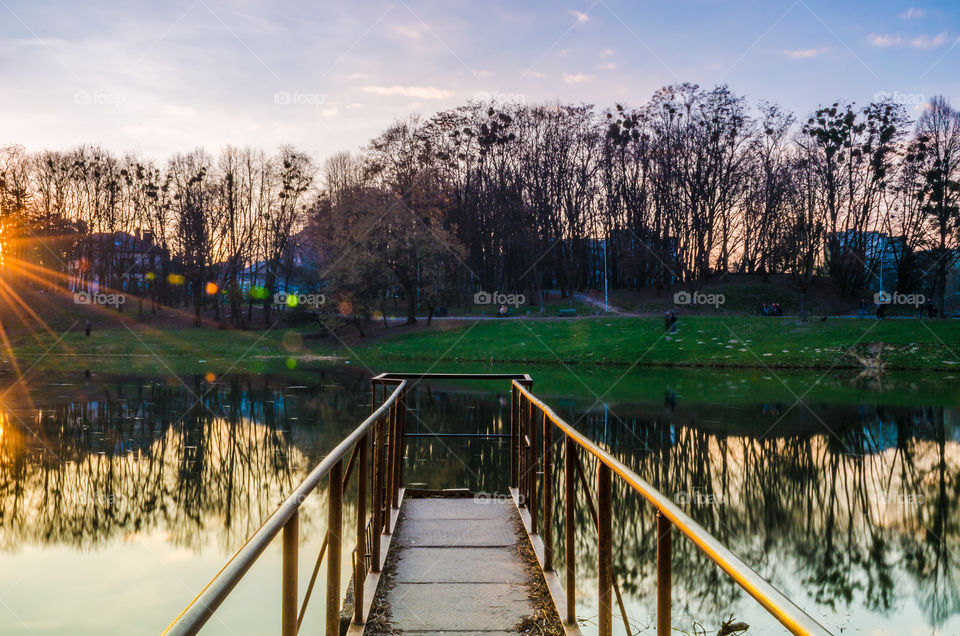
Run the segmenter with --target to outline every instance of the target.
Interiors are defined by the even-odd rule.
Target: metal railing
[[[363,624],[365,582],[368,572],[379,572],[383,559],[380,537],[391,533],[391,511],[398,508],[404,468],[406,400],[410,380],[511,380],[510,443],[510,482],[519,504],[529,516],[531,535],[542,531],[543,569],[553,575],[553,428],[562,431],[564,460],[566,623],[576,624],[576,594],[575,513],[579,480],[597,530],[599,622],[600,636],[609,636],[613,630],[612,599],[614,593],[628,634],[631,630],[620,591],[613,576],[611,499],[614,474],[657,509],[657,635],[669,636],[671,628],[671,583],[672,531],[675,527],[793,634],[829,635],[828,631],[776,589],[662,494],[615,458],[564,421],[553,410],[531,393],[532,379],[526,374],[384,373],[371,379],[371,415],[332,451],[262,525],[163,633],[173,635],[196,634],[273,540],[283,531],[281,635],[297,635],[323,560],[327,556],[325,635],[339,636],[343,515],[343,495],[355,464],[357,468],[356,544],[353,579],[353,623]],[[299,506],[326,478],[328,482],[328,529],[298,612]],[[581,448],[597,459],[596,505],[578,453]],[[537,510],[541,502],[544,511],[542,523]],[[383,403],[377,408],[379,387]],[[367,510],[367,487],[372,495]]]
[[[576,595],[575,513],[578,479],[585,493],[598,536],[598,578],[599,632],[601,636],[612,634],[614,592],[628,633],[632,633],[620,593],[613,576],[611,496],[614,475],[656,508],[657,587],[656,618],[658,636],[669,636],[671,629],[672,529],[677,529],[792,633],[800,635],[827,635],[831,633],[775,588],[661,493],[609,453],[568,424],[542,401],[530,392],[530,381],[514,380],[512,384],[511,415],[511,480],[519,494],[518,501],[527,502],[532,534],[542,529],[545,571],[553,569],[553,532],[551,514],[554,505],[553,484],[553,427],[563,433],[565,517],[566,621],[572,624],[576,619]],[[596,485],[597,505],[594,505],[577,449],[583,449],[598,461]],[[538,520],[538,481],[542,483],[543,521]],[[538,428],[542,444],[538,444]]]
[[[322,562],[326,556],[327,563],[325,633],[329,636],[338,636],[340,632],[341,565],[343,536],[343,498],[353,467],[357,465],[357,487],[356,554],[353,579],[354,620],[362,622],[364,583],[368,571],[378,572],[381,566],[380,535],[390,533],[390,510],[397,508],[402,471],[405,404],[408,385],[407,381],[380,378],[371,385],[371,415],[336,447],[281,504],[163,633],[178,636],[196,634],[213,614],[271,542],[282,532],[281,635],[295,636],[298,632]],[[298,611],[298,588],[299,510],[306,498],[326,480],[328,484],[328,527],[303,602]],[[383,386],[383,403],[377,408],[377,386]],[[367,489],[369,485],[372,496],[367,511]],[[393,385],[393,392],[387,397],[387,387]]]

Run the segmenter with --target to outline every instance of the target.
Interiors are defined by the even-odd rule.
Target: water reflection
[[[559,413],[680,504],[697,521],[808,611],[822,618],[835,633],[856,628],[876,633],[905,634],[911,628],[927,626],[923,633],[960,634],[960,583],[956,560],[960,546],[958,503],[960,494],[960,418],[956,409],[937,407],[815,406],[808,408],[772,403],[733,407],[680,404],[668,393],[661,404],[619,404],[585,411],[570,403],[557,408]],[[687,540],[674,541],[675,624],[693,632],[693,620],[714,627],[733,612],[765,634],[779,627]],[[508,445],[446,438],[411,442],[411,473],[434,487],[470,484],[480,491],[503,491],[509,471]],[[654,517],[649,506],[619,490],[614,502],[616,573],[639,629],[650,624],[655,587]],[[483,430],[499,433],[510,409],[499,396],[459,395],[436,389],[425,402],[439,405],[422,418],[424,429],[454,431]],[[595,615],[595,536],[584,500],[578,507],[578,567],[583,574],[579,591],[583,616]],[[563,549],[562,506],[558,503],[555,514],[556,550]],[[589,476],[596,466],[586,461]],[[558,473],[555,492],[562,492]]]
[[[123,379],[92,385],[52,384],[33,391],[31,403],[6,403],[0,413],[0,633],[156,633],[170,620],[316,463],[369,413],[368,377],[339,372],[320,375],[302,387],[274,378],[229,377],[210,384],[201,377],[186,380]],[[682,505],[696,520],[834,632],[858,630],[897,635],[916,627],[933,634],[960,634],[960,584],[956,560],[960,546],[960,411],[942,407],[816,405],[791,407],[757,390],[755,403],[700,404],[662,388],[654,399],[592,408],[575,400],[547,399],[556,411]],[[502,439],[416,437],[409,439],[405,482],[427,488],[464,487],[487,493],[505,493],[509,478],[509,445]],[[686,540],[674,542],[674,613],[676,626],[694,634],[694,620],[713,631],[731,613],[753,625],[752,633],[780,633],[777,625]],[[409,401],[408,433],[506,433],[509,429],[508,395],[501,390],[421,383]],[[654,518],[650,506],[618,489],[614,501],[616,574],[638,630],[651,625],[655,584]],[[256,634],[275,631],[279,621],[279,556],[269,551],[209,626],[208,633]],[[580,616],[595,616],[595,535],[582,497],[577,512]],[[322,493],[308,502],[301,519],[302,577],[308,577],[324,529]],[[84,609],[108,598],[124,599],[108,618],[90,616]],[[563,568],[563,507],[558,499],[554,524],[559,568]],[[303,623],[306,630],[322,621],[319,604]],[[353,519],[350,491],[344,516]]]
[[[183,584],[167,591],[166,599],[143,598],[118,613],[110,628],[125,633],[157,633],[276,507],[322,457],[369,412],[369,386],[364,376],[339,374],[306,388],[261,378],[230,378],[211,384],[198,376],[185,385],[175,381],[121,381],[98,386],[50,387],[46,394],[35,395],[34,404],[0,411],[0,566],[1,633],[102,633],[81,613],[51,624],[40,599],[48,589],[30,589],[13,568],[44,574],[54,588],[60,566],[73,563],[83,581],[111,582],[119,588],[146,586],[139,572],[154,568]],[[321,493],[304,508],[300,527],[305,543],[319,539],[324,529]],[[258,634],[267,625],[273,629],[272,611],[242,627]],[[129,562],[105,570],[100,567],[117,549],[128,553]],[[95,605],[107,600],[76,586],[67,593]],[[186,574],[169,562],[186,559],[203,566]],[[270,588],[278,584],[277,572],[251,577]],[[13,590],[30,600],[26,608],[2,597]],[[211,632],[244,633],[214,620]],[[138,609],[156,609],[145,621]],[[353,502],[348,495],[346,515],[352,514]],[[62,553],[60,561],[43,555]],[[96,558],[83,557],[92,550]]]

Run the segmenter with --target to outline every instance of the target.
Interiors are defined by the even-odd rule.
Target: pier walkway
[[[280,634],[297,636],[322,569],[325,573],[324,634],[330,636],[394,633],[419,634],[451,633],[460,635],[504,633],[579,634],[578,605],[577,531],[596,544],[596,614],[590,617],[600,636],[612,636],[615,627],[634,633],[614,570],[613,485],[618,484],[617,497],[640,497],[656,511],[652,518],[656,578],[655,607],[656,636],[671,636],[673,537],[686,539],[792,634],[830,636],[828,631],[643,478],[570,425],[531,391],[532,379],[526,374],[385,373],[372,378],[371,415],[324,458],[169,626],[165,635],[196,635],[277,536],[282,538],[281,609]],[[470,498],[465,491],[442,491],[443,497],[421,498],[439,493],[406,490],[403,477],[408,441],[405,432],[407,393],[417,382],[427,380],[510,381],[509,431],[477,436],[509,440],[509,497]],[[325,484],[328,528],[301,601],[299,567],[299,516],[302,503]],[[356,490],[355,518],[344,520],[344,494],[349,485]],[[351,563],[350,584],[345,586],[340,574]],[[563,555],[562,571],[554,567],[555,552]],[[555,541],[554,519],[564,527]],[[584,510],[592,523],[577,524]]]

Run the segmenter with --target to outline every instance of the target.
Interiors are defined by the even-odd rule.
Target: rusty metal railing
[[[545,571],[553,568],[553,533],[551,518],[554,502],[552,489],[553,453],[553,428],[559,429],[563,435],[565,516],[566,622],[576,622],[576,558],[574,546],[576,496],[578,477],[585,494],[598,535],[598,570],[599,632],[601,636],[611,636],[613,621],[613,591],[616,595],[627,631],[631,633],[620,594],[613,577],[611,497],[614,476],[656,508],[657,585],[656,620],[658,636],[669,636],[671,629],[671,607],[672,537],[674,528],[685,536],[794,635],[830,635],[829,631],[785,596],[680,509],[667,497],[610,454],[567,423],[531,392],[529,379],[512,381],[511,420],[512,441],[511,456],[517,467],[511,469],[512,483],[519,493],[518,501],[527,501],[531,533],[535,534],[542,529]],[[598,468],[595,488],[597,503],[595,507],[577,450],[582,449],[597,459]],[[537,518],[538,498],[538,481],[542,482],[542,505],[544,512],[542,525]],[[539,428],[542,447],[537,442]]]
[[[391,511],[398,509],[403,473],[407,393],[413,380],[511,380],[510,425],[510,482],[518,503],[529,516],[529,530],[534,536],[542,527],[543,569],[553,576],[553,428],[563,433],[565,518],[566,622],[576,624],[576,595],[575,514],[578,479],[597,529],[599,622],[601,636],[609,636],[613,630],[612,599],[614,593],[627,631],[631,632],[620,591],[613,576],[611,499],[614,475],[657,509],[657,635],[668,636],[671,629],[671,569],[673,529],[678,529],[792,633],[800,635],[827,635],[831,634],[735,555],[667,498],[614,457],[561,419],[551,408],[531,393],[532,379],[526,374],[384,373],[371,379],[371,415],[329,454],[263,524],[163,633],[173,635],[196,634],[281,530],[283,549],[281,635],[297,635],[323,559],[327,556],[325,635],[339,636],[343,510],[343,494],[356,464],[358,493],[353,583],[354,600],[353,623],[363,624],[364,584],[368,572],[379,572],[382,561],[380,536],[391,533]],[[326,478],[328,482],[328,530],[298,612],[298,584],[299,506]],[[578,451],[583,449],[597,460],[596,505]],[[542,491],[543,521],[537,517]],[[367,487],[372,494],[367,511]],[[378,408],[378,388],[383,402]]]
[[[390,511],[397,508],[402,475],[403,443],[407,381],[381,378],[372,383],[371,415],[324,458],[245,543],[163,633],[173,636],[194,635],[200,630],[271,542],[282,532],[282,566],[281,635],[295,636],[298,632],[324,557],[327,561],[325,635],[340,636],[341,565],[343,536],[343,495],[354,467],[357,467],[357,512],[356,527],[357,551],[354,563],[354,620],[362,622],[364,583],[368,571],[378,572],[381,564],[379,536],[390,533]],[[301,504],[326,480],[328,484],[328,529],[301,606],[298,612],[299,511]],[[377,386],[383,386],[382,404],[377,408]],[[369,485],[372,496],[367,511],[367,489]],[[393,390],[388,397],[387,390],[391,385]],[[372,553],[364,552],[369,544]]]

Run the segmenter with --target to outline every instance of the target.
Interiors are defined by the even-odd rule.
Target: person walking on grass
[[[90,321],[91,320],[86,320],[85,323],[84,328],[85,332],[85,336],[88,337],[91,335],[92,325]]]

